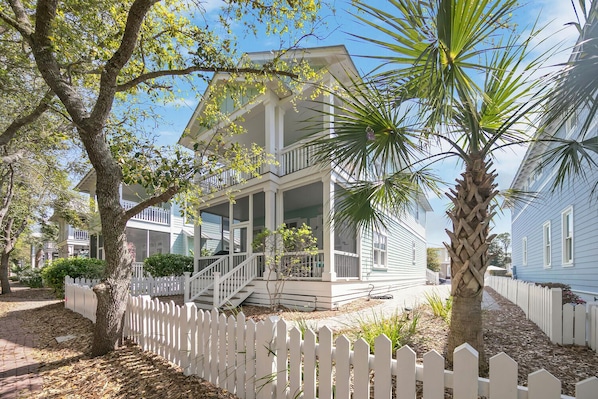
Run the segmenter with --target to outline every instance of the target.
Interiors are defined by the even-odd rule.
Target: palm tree
[[[404,211],[425,188],[436,188],[437,181],[429,170],[431,164],[447,157],[457,157],[465,169],[447,195],[453,206],[447,213],[452,223],[452,230],[447,231],[451,243],[445,243],[451,258],[453,308],[447,353],[450,358],[457,345],[468,342],[483,356],[481,299],[484,283],[483,277],[488,264],[487,248],[495,235],[490,235],[490,223],[493,216],[493,201],[498,194],[495,172],[492,165],[495,151],[528,139],[529,118],[539,101],[533,98],[538,82],[533,77],[540,61],[529,61],[531,37],[517,35],[509,20],[517,0],[390,0],[386,10],[379,9],[363,1],[356,1],[356,18],[376,31],[375,38],[357,37],[382,48],[391,55],[375,56],[383,63],[367,82],[354,82],[348,86],[339,85],[335,90],[342,93],[342,100],[334,105],[334,135],[316,139],[322,159],[333,157],[337,164],[349,169],[360,178],[350,183],[335,215],[337,219],[352,221],[364,229],[384,222],[380,210]],[[430,154],[430,148],[443,149],[435,154]]]
[[[598,108],[598,1],[592,1],[588,6],[584,0],[579,0],[578,5],[575,9],[578,20],[569,24],[577,27],[579,38],[568,61],[556,67],[560,67],[556,73],[550,76],[550,85],[555,88],[548,94],[546,110],[536,141],[544,144],[547,149],[539,155],[538,168],[545,168],[552,164],[557,166],[557,173],[552,185],[553,190],[558,189],[573,176],[586,177],[589,170],[598,168],[598,139],[589,130],[597,116]],[[558,127],[571,118],[580,119],[582,123],[579,135],[571,138],[557,138]],[[598,194],[598,181],[593,184],[593,193]]]

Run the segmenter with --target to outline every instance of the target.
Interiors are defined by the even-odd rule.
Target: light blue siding
[[[388,224],[387,237],[387,268],[383,269],[373,267],[373,244],[371,231],[365,231],[361,240],[361,251],[363,274],[364,280],[386,279],[391,278],[398,281],[413,280],[420,280],[425,278],[426,259],[426,243],[423,238],[413,233],[407,226],[392,219]],[[415,244],[415,258],[413,255],[413,247]]]
[[[554,177],[554,168],[545,168],[540,175],[528,180],[529,190],[540,193],[538,198],[527,205],[520,203],[515,206],[512,213],[512,234],[513,264],[518,279],[539,282],[558,282],[571,285],[573,291],[586,291],[598,294],[598,195],[591,193],[593,186],[598,180],[598,170],[594,167],[585,168],[586,178],[576,176],[560,190],[551,193],[550,187]],[[573,222],[573,264],[563,264],[563,250],[564,252],[562,212],[572,206]],[[551,266],[547,269],[543,264],[543,224],[549,221],[551,225]],[[523,264],[523,238],[527,236],[527,265]],[[564,136],[562,128],[558,135]]]

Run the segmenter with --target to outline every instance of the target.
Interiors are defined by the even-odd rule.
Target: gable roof
[[[318,66],[322,66],[328,69],[329,74],[335,76],[342,74],[352,73],[358,75],[357,70],[351,58],[344,45],[338,45],[334,46],[330,46],[291,50],[281,58],[290,60],[297,59],[308,60],[311,65]],[[207,101],[206,99],[212,87],[219,82],[228,79],[231,74],[220,72],[215,74],[210,83],[180,138],[178,143],[188,148],[192,148],[194,139],[198,136],[198,133],[201,129],[197,122],[199,117],[205,108]],[[258,63],[270,60],[274,57],[273,51],[256,52],[248,53],[247,57],[254,62]],[[268,85],[270,91],[276,94],[281,99],[292,95],[292,91],[286,91],[280,90],[280,85]],[[278,78],[273,76],[272,80],[278,82],[283,82]]]

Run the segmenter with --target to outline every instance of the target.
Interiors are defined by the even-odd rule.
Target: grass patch
[[[401,347],[410,343],[412,336],[416,333],[419,317],[419,313],[415,310],[411,312],[401,313],[397,310],[390,316],[386,316],[381,312],[377,313],[373,311],[370,317],[365,317],[361,316],[344,333],[352,342],[362,338],[370,345],[370,351],[374,354],[374,342],[377,337],[382,334],[386,335],[390,340],[392,344],[393,353]]]
[[[434,315],[441,318],[448,324],[450,324],[450,320],[452,307],[452,296],[450,296],[445,300],[442,299],[438,292],[435,291],[431,293],[424,293],[425,297],[428,304],[431,308]]]

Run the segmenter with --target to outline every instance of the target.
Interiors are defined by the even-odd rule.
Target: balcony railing
[[[88,231],[78,229],[74,229],[73,232],[73,239],[76,240],[85,241],[89,241],[89,235]]]
[[[290,146],[285,148],[280,152],[279,163],[279,172],[280,176],[284,176],[307,168],[315,164],[315,153],[316,149],[315,145],[306,145],[305,142],[300,141]]]
[[[133,217],[132,219],[136,220],[145,221],[162,224],[170,224],[170,210],[157,207],[148,207]],[[121,200],[122,206],[127,210],[132,208],[138,204],[131,201]]]

